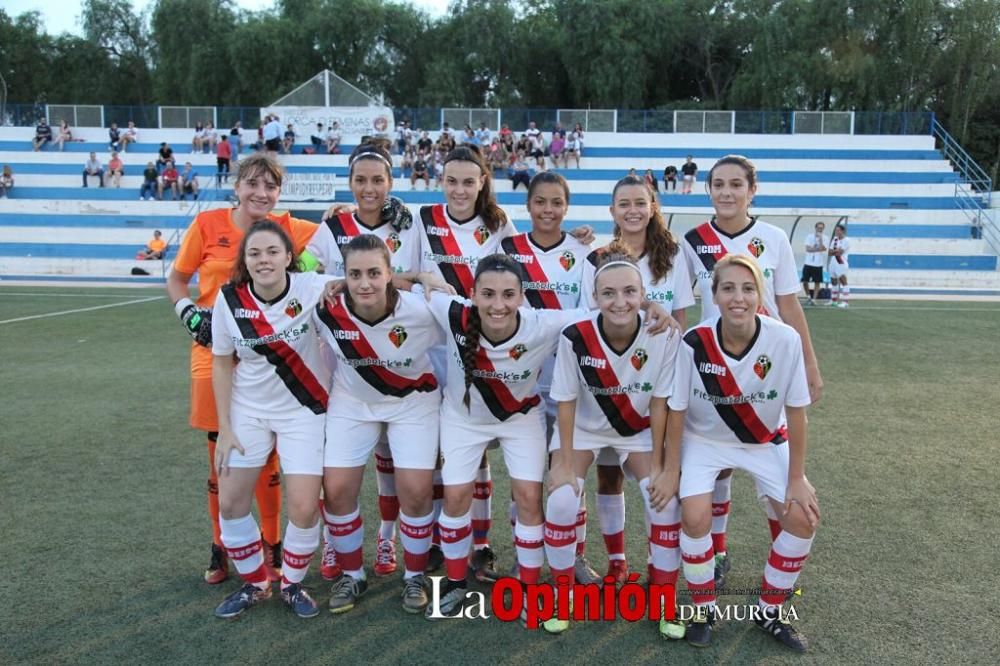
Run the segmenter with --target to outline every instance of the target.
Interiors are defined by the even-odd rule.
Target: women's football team
[[[823,384],[797,295],[799,283],[786,234],[749,214],[758,176],[750,160],[732,154],[716,162],[706,184],[716,215],[677,241],[665,225],[654,191],[640,178],[624,177],[612,190],[613,243],[591,251],[591,230],[562,231],[571,193],[563,177],[548,171],[532,179],[526,201],[533,228],[518,235],[494,198],[490,171],[477,151],[461,146],[450,153],[444,164],[445,205],[423,207],[417,220],[391,193],[392,157],[380,144],[361,144],[349,158],[349,179],[355,210],[329,214],[320,225],[273,214],[284,173],[274,158],[262,153],[240,161],[234,209],[198,214],[183,240],[167,289],[192,339],[192,425],[209,433],[210,506],[215,538],[206,582],[221,583],[233,565],[243,584],[216,608],[217,617],[234,617],[269,597],[276,581],[283,601],[300,617],[316,617],[320,608],[302,584],[314,553],[323,540],[322,574],[333,581],[328,607],[333,614],[352,610],[368,588],[363,554],[364,530],[359,499],[365,465],[374,451],[378,462],[380,525],[374,573],[387,576],[396,570],[396,521],[403,551],[402,608],[429,617],[459,613],[466,599],[467,576],[496,581],[495,556],[489,546],[492,486],[486,450],[500,448],[511,479],[511,522],[517,559],[512,574],[525,584],[538,583],[546,560],[555,585],[601,580],[583,557],[586,532],[585,477],[591,464],[601,465],[601,492],[616,499],[625,476],[638,482],[648,528],[648,581],[675,585],[682,568],[695,614],[687,623],[661,618],[661,636],[706,647],[718,623],[716,595],[731,565],[724,541],[732,470],[750,473],[769,518],[772,540],[753,621],[782,644],[803,652],[808,642],[781,614],[808,554],[819,519],[817,495],[805,475],[806,406],[819,399]],[[624,580],[624,501],[597,503],[613,579]],[[686,308],[694,304],[692,280],[701,294],[702,322],[684,332]],[[427,573],[443,565],[446,573],[432,608]],[[288,521],[280,535],[280,490],[275,460],[283,471]],[[551,634],[569,629],[564,610],[542,625]],[[187,284],[199,272],[201,292],[197,303],[188,299]],[[255,494],[261,511],[261,527],[250,513]]]

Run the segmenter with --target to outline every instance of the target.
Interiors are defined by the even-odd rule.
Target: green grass
[[[662,642],[649,622],[577,624],[557,639],[494,620],[432,623],[401,612],[398,578],[376,580],[358,608],[345,616],[298,620],[275,599],[236,622],[216,621],[211,611],[236,582],[212,588],[201,582],[210,540],[204,497],[206,454],[202,437],[187,427],[187,340],[165,300],[0,325],[2,405],[2,560],[7,566],[0,609],[0,663],[190,663],[341,660],[380,663],[440,663],[451,660],[491,663],[661,663],[670,659],[703,663],[888,663],[993,662],[999,645],[996,545],[1000,539],[996,483],[1000,454],[997,444],[1000,304],[857,301],[849,311],[807,310],[826,384],[825,399],[810,411],[809,477],[819,492],[824,521],[801,580],[803,594],[795,605],[814,650],[803,659],[787,653],[750,625],[726,624],[708,651]],[[766,525],[747,476],[737,474],[730,528],[733,585],[757,586],[768,546]],[[133,300],[161,292],[136,290],[4,287],[0,292],[0,320]],[[512,550],[506,518],[507,483],[501,458],[495,454],[494,540],[504,570],[511,564]],[[638,491],[628,488],[628,559],[643,564],[645,549]],[[364,489],[369,559],[376,520],[372,474]],[[598,563],[604,550],[593,509],[588,554]],[[307,582],[325,604],[328,591],[314,565]]]

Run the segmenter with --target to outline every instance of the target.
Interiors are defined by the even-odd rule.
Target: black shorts
[[[819,284],[823,282],[823,268],[820,266],[812,266],[804,265],[802,272],[802,283],[812,282]]]
[[[533,150],[531,153],[531,157],[536,158],[540,158],[544,157],[544,152],[541,150]]]
[[[271,151],[276,152],[280,150],[282,144],[280,139],[270,139],[265,142],[265,146],[267,150]]]

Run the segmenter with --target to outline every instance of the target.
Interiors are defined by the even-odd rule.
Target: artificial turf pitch
[[[807,313],[826,385],[823,401],[811,408],[807,473],[819,494],[823,520],[794,605],[813,649],[803,657],[789,653],[749,623],[726,622],[707,651],[663,641],[650,621],[577,623],[557,638],[492,619],[431,622],[401,611],[399,577],[369,578],[371,587],[354,612],[298,620],[275,598],[236,621],[216,620],[212,609],[237,585],[235,577],[215,588],[201,582],[211,543],[204,498],[207,458],[203,436],[187,428],[187,339],[165,299],[125,303],[163,295],[160,290],[5,287],[0,288],[0,328],[2,407],[0,561],[7,566],[0,609],[0,663],[278,663],[282,662],[459,663],[888,663],[994,663],[1000,648],[1000,599],[997,572],[1000,397],[1000,303],[857,300],[848,311],[812,307]],[[767,527],[749,478],[739,472],[734,484],[729,543],[734,563],[730,586],[758,587],[768,548]],[[509,487],[501,457],[492,453],[495,486],[492,540],[504,571],[514,556],[506,513]],[[645,540],[638,488],[628,486],[627,549],[633,568],[645,570]],[[372,473],[365,481],[366,562],[372,562],[377,519]],[[588,556],[600,570],[604,561],[590,478]],[[328,585],[319,578],[317,557],[306,581],[321,605],[328,600]],[[11,320],[79,309],[70,315]],[[722,603],[744,603],[743,597],[727,597]]]

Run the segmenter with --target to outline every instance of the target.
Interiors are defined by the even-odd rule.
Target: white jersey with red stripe
[[[689,270],[696,280],[700,295],[703,321],[717,316],[719,312],[712,299],[711,287],[715,263],[726,254],[740,254],[754,257],[762,269],[765,285],[765,290],[762,313],[780,320],[776,296],[797,294],[800,288],[799,279],[792,249],[788,238],[784,231],[754,217],[748,226],[735,235],[728,235],[716,226],[714,221],[705,222],[686,233],[681,244]]]
[[[232,402],[251,411],[259,418],[284,418],[304,406],[318,414],[325,413],[331,376],[321,357],[318,332],[311,316],[331,277],[311,273],[288,273],[288,289],[275,300],[265,301],[259,298],[248,284],[238,287],[228,284],[221,289],[216,299],[212,320],[213,343],[211,352],[216,356],[227,356],[235,353],[239,360],[233,374]]]
[[[651,335],[643,323],[644,315],[640,315],[639,326],[630,344],[620,353],[608,343],[602,331],[603,314],[594,310],[587,318],[564,327],[559,339],[551,396],[554,401],[575,401],[575,428],[604,437],[632,437],[649,428],[649,404],[652,397],[669,398],[679,343],[679,335]]]
[[[421,270],[435,273],[454,287],[459,296],[471,297],[474,284],[474,272],[480,258],[501,252],[501,240],[516,233],[512,222],[508,221],[494,232],[489,230],[478,215],[466,221],[456,220],[449,215],[445,204],[421,207],[419,220],[414,221],[422,236],[421,243],[422,252]]]
[[[541,367],[555,351],[559,331],[568,323],[586,315],[583,310],[537,310],[526,307],[518,308],[518,328],[510,338],[492,343],[481,335],[474,376],[470,391],[470,408],[466,408],[463,403],[465,388],[465,368],[462,358],[465,342],[465,328],[473,306],[465,299],[434,293],[430,303],[430,308],[438,324],[445,331],[447,354],[447,378],[444,389],[444,401],[453,413],[462,414],[468,423],[489,425],[502,423],[516,414],[526,414],[542,403],[537,386]]]
[[[432,372],[427,350],[444,342],[444,336],[427,306],[423,296],[406,292],[398,292],[400,298],[393,312],[373,322],[366,321],[352,312],[342,295],[335,307],[322,302],[314,309],[315,321],[323,341],[332,350],[335,360],[331,396],[345,395],[368,404],[399,401],[414,393],[438,393],[438,383]]]
[[[692,280],[682,255],[679,251],[674,258],[672,268],[662,280],[654,281],[647,254],[643,254],[637,261],[643,284],[646,300],[659,304],[670,313],[682,310],[694,304],[694,296],[691,286]],[[594,294],[594,281],[601,255],[608,249],[606,247],[595,250],[588,255],[584,265],[581,284],[581,304],[589,309],[595,309],[597,305]]]
[[[842,254],[838,255],[831,255],[829,259],[829,270],[834,271],[836,269],[843,271],[849,268],[849,263],[848,258],[850,250],[850,242],[847,237],[839,238],[835,236],[830,243],[830,251],[842,250]]]
[[[397,231],[391,224],[385,223],[373,228],[365,225],[354,213],[341,213],[320,224],[306,248],[324,267],[328,275],[345,276],[344,261],[341,248],[361,234],[374,234],[385,242],[390,252],[390,266],[395,273],[415,271],[419,271],[422,252],[422,235],[416,223],[401,231]]]
[[[582,299],[580,286],[586,258],[590,252],[590,247],[582,243],[570,234],[563,232],[561,240],[551,247],[544,248],[536,244],[529,233],[518,234],[504,238],[501,243],[502,251],[522,265],[528,278],[523,284],[526,299],[531,306],[537,309],[576,309]]]
[[[770,317],[757,316],[757,332],[745,351],[736,357],[722,349],[719,316],[701,323],[686,333],[678,355],[672,390],[667,406],[674,410],[686,410],[683,442],[753,447],[768,443],[779,444],[785,442],[785,406],[804,407],[811,404],[800,337],[794,329]]]

